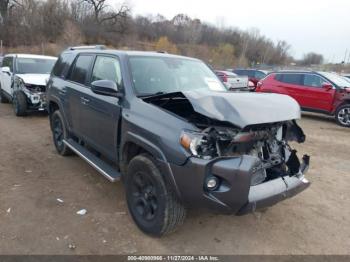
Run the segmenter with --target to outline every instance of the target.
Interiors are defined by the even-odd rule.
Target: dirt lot
[[[180,253],[205,254],[209,253],[228,254],[350,254],[350,130],[338,126],[328,117],[306,114],[300,122],[307,136],[307,143],[297,146],[300,153],[309,153],[312,157],[312,163],[308,177],[313,183],[308,190],[297,196],[273,207],[264,212],[259,212],[240,217],[210,214],[202,211],[190,211],[185,224],[178,232],[161,239],[148,238],[138,230],[128,215],[122,183],[111,184],[98,174],[87,164],[76,156],[64,158],[56,154],[52,143],[47,116],[35,115],[24,118],[15,118],[10,105],[0,105],[0,254],[123,254],[152,253],[171,254]],[[83,216],[77,215],[77,211],[83,208],[87,209],[87,214]],[[57,198],[63,199],[64,203],[57,202]]]

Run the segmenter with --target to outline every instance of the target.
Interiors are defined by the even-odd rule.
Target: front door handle
[[[60,88],[59,93],[61,95],[65,95],[67,92],[67,88],[65,87],[61,89]]]
[[[79,98],[81,99],[81,103],[83,104],[87,104],[91,101],[90,100],[84,97]]]

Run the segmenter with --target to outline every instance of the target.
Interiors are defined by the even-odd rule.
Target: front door
[[[314,74],[305,74],[303,80],[303,88],[304,86],[303,95],[303,104],[302,106],[306,108],[319,110],[331,112],[333,99],[336,90],[335,88],[326,90],[328,89],[323,88],[323,84],[330,82],[318,75]]]
[[[119,98],[100,95],[93,93],[90,88],[86,88],[82,94],[84,103],[81,109],[81,114],[80,123],[84,138],[93,147],[111,160],[117,160],[117,144],[119,120],[121,112],[120,100]],[[119,60],[116,56],[98,55],[97,56],[92,70],[90,83],[97,80],[107,80],[114,81],[120,88],[122,85],[122,77]]]

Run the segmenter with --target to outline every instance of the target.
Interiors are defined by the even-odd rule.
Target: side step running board
[[[100,173],[110,181],[113,182],[120,180],[121,176],[122,175],[111,166],[93,154],[84,147],[80,145],[72,139],[67,139],[69,140],[63,140],[64,143],[74,152],[88,163]]]

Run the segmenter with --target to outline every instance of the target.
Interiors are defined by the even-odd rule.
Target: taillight
[[[227,81],[228,83],[228,78],[226,74],[223,74],[222,77],[222,81],[226,83]]]

